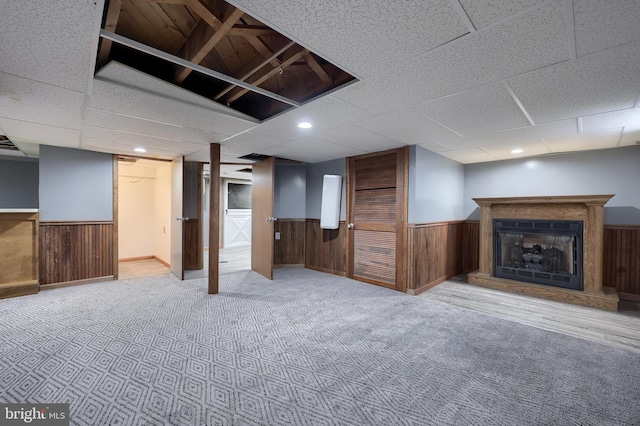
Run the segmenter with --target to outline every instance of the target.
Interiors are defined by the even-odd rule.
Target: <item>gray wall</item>
[[[408,223],[423,223],[456,220],[463,220],[463,212],[464,168],[461,164],[419,146],[414,145],[409,147],[409,154]]]
[[[523,196],[564,195],[616,194],[605,206],[605,223],[636,225],[640,224],[640,146],[562,154],[496,162],[465,165],[464,218],[479,219],[479,210],[472,198]]]
[[[113,217],[113,170],[112,155],[81,150],[41,145],[40,150],[39,195],[40,221],[111,221]]]
[[[333,160],[309,165],[306,166],[306,210],[307,218],[320,219],[321,211],[322,188],[323,184],[323,176],[326,174],[342,176],[342,188],[340,214],[340,220],[346,220],[346,159],[337,159]]]
[[[297,164],[280,164],[276,163],[275,167],[274,182],[274,217],[283,218],[302,219],[306,218],[305,198],[306,196],[306,166]]]
[[[13,159],[10,157],[4,157],[0,161],[0,208],[31,209],[38,208],[39,204],[38,188],[39,178],[39,170],[38,161],[34,159]]]

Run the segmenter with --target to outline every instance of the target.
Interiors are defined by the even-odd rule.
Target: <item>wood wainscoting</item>
[[[474,271],[479,268],[479,233],[480,225],[479,221],[465,221],[463,225],[463,236],[462,259],[462,272],[466,273]]]
[[[305,262],[305,219],[283,219],[279,218],[274,224],[274,232],[281,234],[279,239],[275,239],[274,244],[274,266],[298,266],[303,267]]]
[[[614,287],[618,292],[620,299],[633,300],[631,301],[640,302],[640,226],[625,226],[605,225],[604,230],[604,250],[603,281],[607,286]]]
[[[40,275],[40,284],[43,285],[113,277],[114,273],[114,243],[113,222],[40,222],[39,243]]]
[[[320,219],[306,219],[306,234],[305,259],[304,264],[306,268],[337,275],[346,276],[346,222],[340,221],[338,230],[329,230],[320,228]]]
[[[408,224],[408,273],[407,294],[417,295],[462,272],[463,266],[463,246],[465,226],[464,221],[452,221],[448,222],[421,224]]]

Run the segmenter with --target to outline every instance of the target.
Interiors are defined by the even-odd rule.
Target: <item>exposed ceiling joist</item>
[[[311,68],[325,84],[332,84],[332,79],[317,61],[309,51],[304,57],[304,58],[308,64]]]
[[[181,55],[190,62],[199,64],[223,37],[227,36],[228,32],[233,26],[245,13],[239,9],[234,9],[228,17],[217,30],[210,27],[210,31],[199,32],[194,35],[195,31],[188,37],[180,51]],[[176,75],[176,84],[182,83],[191,72],[192,68],[185,68]]]
[[[256,78],[251,80],[250,83],[253,86],[258,86],[269,79],[274,75],[280,72],[280,70],[295,62],[304,56],[308,50],[304,49],[301,49],[296,53],[288,59],[281,63],[281,68],[275,68],[264,73]],[[247,93],[249,90],[245,88],[236,90],[227,100],[227,103],[231,103],[235,101]]]
[[[273,64],[273,60],[275,59],[291,47],[296,44],[291,41],[267,58],[261,61],[254,66],[251,66],[249,70],[243,71],[241,70],[240,74],[237,78],[243,82],[257,72],[267,64],[269,63]],[[219,99],[235,87],[235,85],[229,85],[222,91],[215,96],[214,99],[217,100]],[[281,62],[278,59],[277,66],[281,66]]]

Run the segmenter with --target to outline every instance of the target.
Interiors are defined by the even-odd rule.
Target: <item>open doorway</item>
[[[219,224],[220,228],[219,253],[219,275],[238,271],[251,269],[251,164],[221,164],[220,193],[220,213]],[[208,262],[209,206],[210,199],[209,188],[210,170],[209,165],[205,164],[203,181],[204,195],[204,219],[203,233],[205,244],[205,262]],[[209,269],[207,263],[205,270]]]
[[[119,157],[118,163],[118,275],[120,280],[124,279],[157,275],[168,273],[171,253],[170,238],[171,214],[171,162],[128,157]]]

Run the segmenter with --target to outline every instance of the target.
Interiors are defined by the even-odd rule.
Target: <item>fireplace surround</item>
[[[480,207],[479,270],[468,274],[468,282],[472,284],[577,304],[611,310],[617,310],[619,300],[615,289],[603,285],[604,204],[614,195],[587,195],[583,196],[514,197],[506,198],[473,198]],[[550,237],[541,238],[529,229],[524,232],[512,232],[516,223],[532,224],[536,222],[543,228],[549,222],[557,222],[561,224],[578,223],[582,225],[582,241],[573,241],[574,246],[566,254],[569,235],[575,236],[581,232],[576,228],[569,233],[549,232]],[[582,260],[574,263],[572,271],[566,271],[569,266],[564,262],[562,267],[556,265],[556,271],[561,275],[582,273],[580,278],[573,278],[573,283],[569,285],[550,285],[546,282],[534,282],[530,279],[524,280],[522,276],[546,274],[545,268],[553,270],[554,265],[567,260],[559,259],[563,256],[568,257],[581,255]],[[496,236],[494,224],[501,221],[506,223],[506,234],[524,234],[522,241],[527,238],[526,244],[518,248],[516,243],[519,237],[507,235],[507,242],[514,253],[500,254],[500,268],[506,268],[508,277],[500,271],[493,259],[498,255],[493,241]],[[545,257],[543,251],[552,248],[563,251],[561,255],[554,250]],[[552,236],[567,235],[557,240],[554,247]]]

